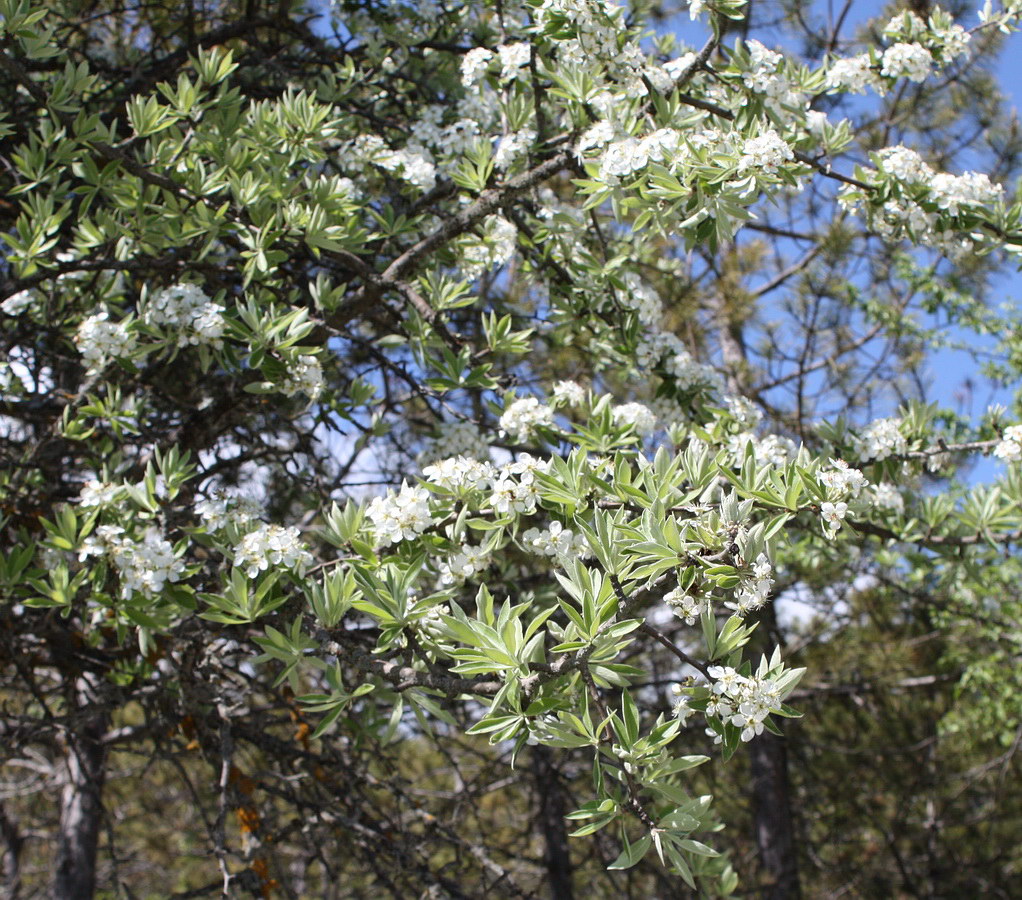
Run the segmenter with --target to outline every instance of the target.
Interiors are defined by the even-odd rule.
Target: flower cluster
[[[862,434],[853,437],[853,443],[859,458],[865,461],[881,461],[886,459],[890,456],[904,453],[907,449],[907,442],[900,429],[902,423],[900,418],[891,417],[877,420],[869,425]]]
[[[216,531],[230,526],[244,528],[261,517],[263,511],[260,503],[253,498],[242,495],[234,495],[219,489],[210,497],[195,504],[195,508],[208,531]]]
[[[531,552],[540,555],[558,559],[562,564],[573,558],[588,558],[591,552],[584,535],[575,533],[570,529],[566,529],[561,522],[554,520],[546,529],[530,528],[521,535],[522,546]]]
[[[585,402],[586,396],[586,390],[580,385],[573,381],[559,381],[553,387],[552,391],[554,403],[559,406],[579,406]]]
[[[311,556],[300,539],[300,534],[297,528],[261,523],[257,529],[244,536],[234,550],[234,565],[245,568],[247,576],[252,578],[271,567],[280,566],[291,569],[302,569],[311,563]]]
[[[761,608],[767,601],[774,582],[772,566],[766,554],[761,553],[754,563],[749,573],[743,576],[735,594],[734,600],[728,602],[724,605],[733,610],[740,616],[744,616]]]
[[[747,432],[730,437],[728,444],[728,450],[736,461],[740,464],[744,459],[748,445],[752,444],[754,457],[759,462],[777,466],[786,465],[795,455],[797,448],[791,439],[775,434],[768,434],[758,439],[754,434]]]
[[[775,130],[770,129],[755,137],[746,139],[742,148],[742,153],[738,165],[738,173],[743,173],[751,169],[773,174],[777,173],[777,168],[785,163],[794,159],[794,153],[792,149],[778,134]]]
[[[882,58],[881,75],[892,78],[904,77],[914,82],[922,82],[928,77],[935,62],[929,50],[919,44],[913,43],[898,42],[885,50]]]
[[[91,371],[99,371],[111,360],[129,357],[136,348],[136,340],[134,334],[128,329],[128,321],[110,322],[108,312],[104,311],[88,317],[82,321],[77,330],[75,341],[79,351]]]
[[[463,545],[458,551],[439,564],[440,581],[443,586],[459,584],[472,577],[483,572],[489,567],[491,560],[491,553],[487,548],[480,546]]]
[[[747,742],[764,731],[764,723],[772,710],[781,706],[780,692],[772,679],[743,676],[732,667],[713,666],[707,671],[714,680],[712,687],[712,698],[706,709],[706,715],[720,718],[726,724],[730,724],[742,729],[741,740]]]
[[[173,546],[155,529],[148,530],[140,542],[125,536],[124,528],[118,526],[102,525],[97,528],[95,536],[87,537],[79,554],[80,561],[92,556],[107,555],[112,561],[120,577],[122,598],[128,600],[136,591],[146,597],[154,597],[162,591],[166,583],[179,581],[185,569],[185,563],[176,553]]]
[[[537,429],[541,427],[553,427],[553,411],[550,407],[543,404],[535,397],[525,397],[516,399],[509,404],[500,418],[500,426],[502,433],[508,436],[514,443],[525,443],[535,435]]]
[[[311,355],[302,355],[289,362],[287,369],[287,376],[282,388],[283,393],[288,396],[294,396],[302,392],[312,400],[319,398],[324,386],[324,377],[322,367],[318,359]]]
[[[870,492],[873,505],[878,509],[891,511],[900,513],[904,511],[904,499],[896,486],[887,482],[883,482],[872,487]],[[1022,447],[1019,452],[1022,454]]]
[[[527,453],[521,453],[516,461],[508,463],[501,467],[496,476],[489,502],[494,511],[499,514],[513,512],[521,514],[530,514],[535,511],[539,496],[539,487],[535,479],[536,472],[547,472],[550,466],[549,462],[538,459]]]
[[[400,492],[390,491],[383,497],[376,497],[370,503],[367,509],[367,515],[374,525],[377,546],[384,547],[415,538],[432,525],[433,520],[429,508],[430,493],[427,489],[420,487],[412,487],[403,482]]]
[[[856,498],[868,485],[868,481],[858,469],[849,467],[847,463],[840,459],[831,459],[832,469],[820,472],[820,480],[830,491],[839,496]]]
[[[838,59],[832,62],[827,69],[826,78],[826,85],[830,91],[842,91],[859,94],[864,94],[869,86],[876,88],[880,85],[876,74],[872,67],[872,62],[869,54],[862,54],[857,56]]]
[[[641,437],[648,436],[656,430],[657,424],[657,417],[648,407],[641,403],[634,402],[618,405],[612,408],[611,412],[614,423],[618,425],[631,425],[634,429],[635,433]]]
[[[994,449],[994,455],[1005,462],[1014,462],[1022,459],[1022,424],[1005,427],[1001,440]]]
[[[203,343],[220,348],[226,324],[223,314],[224,306],[213,302],[197,285],[180,283],[160,291],[150,298],[144,307],[142,319],[147,325],[174,330],[175,334],[178,347]]]
[[[423,468],[423,476],[429,484],[456,493],[483,490],[492,484],[496,475],[496,471],[491,463],[464,456],[447,457]]]
[[[461,270],[466,279],[473,280],[492,268],[504,265],[513,257],[517,246],[517,230],[514,224],[499,215],[492,215],[483,219],[480,237],[471,237],[463,244]]]
[[[704,612],[712,611],[710,597],[703,595],[694,595],[679,586],[667,593],[664,597],[664,601],[673,614],[684,621],[689,625],[694,625]]]
[[[123,485],[104,482],[92,478],[82,486],[79,495],[79,506],[86,508],[96,507],[100,508],[108,506],[116,502],[119,498],[123,490]]]

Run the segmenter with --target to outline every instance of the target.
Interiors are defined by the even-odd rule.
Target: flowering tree
[[[587,870],[610,897],[688,890],[728,896],[739,884],[702,771],[747,749],[760,806],[762,866],[779,897],[799,891],[780,735],[803,671],[780,653],[774,606],[789,597],[886,578],[948,596],[967,619],[993,584],[1012,602],[998,554],[1022,538],[1022,429],[996,408],[975,425],[922,402],[911,378],[945,321],[1002,337],[993,348],[1004,381],[1017,375],[1016,313],[982,303],[992,271],[1022,247],[1021,209],[1004,190],[1018,153],[993,95],[953,114],[983,127],[968,151],[990,171],[953,174],[967,153],[946,143],[903,145],[904,105],[975,88],[981,62],[1022,14],[1019,4],[987,8],[967,27],[943,11],[899,12],[854,43],[837,26],[805,59],[741,36],[742,2],[691,3],[708,37],[690,49],[613,2],[337,4],[330,33],[297,3],[162,8],[0,0],[0,76],[12,106],[3,120],[2,418],[4,731],[9,783],[0,817],[9,889],[33,879],[33,854],[51,854],[53,897],[90,897],[98,881],[182,894],[322,896],[344,874],[354,895],[573,896],[573,870]],[[152,871],[142,861],[118,868],[116,790],[142,791],[150,777],[195,842]],[[1011,639],[992,624],[981,648],[964,653],[963,672],[983,685]],[[1000,466],[991,484],[968,484],[954,474],[991,452]],[[54,840],[25,844],[25,821],[46,823]]]

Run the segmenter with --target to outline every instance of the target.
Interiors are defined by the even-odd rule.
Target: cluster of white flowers
[[[587,392],[582,386],[573,381],[558,381],[553,388],[553,399],[555,404],[559,406],[579,406],[585,402]]]
[[[900,513],[904,511],[904,500],[899,490],[894,484],[883,482],[872,487],[870,492],[873,505],[878,509],[894,511]],[[1019,452],[1022,453],[1022,447]]]
[[[930,14],[928,24],[912,11],[906,11],[892,18],[883,31],[884,38],[890,41],[909,42],[926,46],[942,63],[946,64],[967,52],[971,36],[968,31],[956,24],[946,12],[935,6]]]
[[[791,439],[775,434],[767,434],[760,438],[750,432],[731,436],[728,441],[728,451],[740,466],[744,460],[748,445],[752,444],[755,459],[759,462],[777,466],[784,466],[796,455],[797,447]]]
[[[146,324],[161,328],[168,327],[176,333],[177,346],[208,344],[217,347],[222,346],[222,338],[226,325],[223,315],[224,306],[213,302],[197,285],[181,283],[162,290],[149,298],[144,307],[142,319]]]
[[[464,456],[455,456],[438,461],[423,468],[423,475],[427,482],[449,491],[459,493],[470,491],[484,490],[492,484],[496,476],[496,471],[491,463]]]
[[[521,42],[512,44],[502,45],[497,48],[502,68],[501,77],[504,81],[519,77],[521,70],[528,66],[531,58],[531,51],[529,43]]]
[[[437,427],[437,432],[427,443],[420,456],[421,461],[428,462],[458,456],[466,456],[482,460],[489,459],[490,448],[477,425],[467,421],[458,420],[449,422],[442,422]]]
[[[925,163],[916,151],[900,145],[880,149],[876,155],[880,171],[893,177],[903,183],[927,183],[933,177],[934,173],[931,167]]]
[[[848,511],[848,504],[842,501],[838,502],[828,502],[823,502],[820,509],[821,517],[828,535],[832,537],[841,528]]]
[[[125,536],[123,527],[103,525],[96,528],[96,534],[85,539],[79,554],[80,561],[92,556],[107,555],[112,561],[120,577],[122,599],[129,599],[136,591],[149,598],[158,595],[168,581],[177,582],[185,570],[185,562],[176,555],[173,545],[155,529],[148,530],[140,542]]]
[[[934,64],[933,56],[927,48],[917,43],[898,42],[887,48],[883,54],[881,68],[881,75],[892,78],[904,77],[914,82],[922,82],[929,76]]]
[[[254,578],[262,571],[279,566],[300,571],[311,563],[312,557],[301,541],[298,528],[261,523],[257,529],[244,536],[234,549],[234,566],[244,567],[249,578]]]
[[[312,400],[317,399],[324,388],[324,379],[322,367],[318,359],[311,355],[302,355],[289,362],[287,368],[287,377],[281,389],[286,396],[293,396],[299,393],[304,393]]]
[[[248,496],[231,494],[224,490],[218,490],[211,496],[195,504],[195,508],[208,531],[216,531],[232,525],[238,528],[244,528],[261,517],[263,510],[261,504],[253,498]]]
[[[794,151],[775,130],[770,129],[755,137],[746,139],[742,148],[742,155],[739,161],[738,168],[739,173],[743,173],[751,169],[771,174],[776,173],[778,166],[794,159]]]
[[[831,459],[832,468],[821,472],[820,480],[826,487],[839,496],[856,497],[868,486],[868,481],[860,470],[849,467],[847,463],[840,459]]]
[[[617,294],[621,305],[628,309],[635,311],[640,322],[646,327],[659,323],[663,313],[663,305],[660,298],[652,287],[645,283],[634,273],[627,273],[624,278],[626,290]]]
[[[506,264],[514,255],[517,247],[517,230],[513,223],[498,215],[492,215],[483,220],[481,236],[469,237],[462,246],[463,258],[461,264],[462,274],[471,281],[492,268]]]
[[[672,162],[682,153],[684,140],[682,133],[673,129],[661,128],[643,138],[627,137],[609,144],[600,158],[599,176],[602,181],[612,183],[644,168],[651,162]],[[579,153],[587,146],[602,146],[599,142],[606,134],[604,124],[600,123],[586,133],[579,145]]]
[[[931,194],[939,207],[954,215],[958,214],[962,205],[973,206],[988,206],[997,202],[1003,195],[1003,187],[991,182],[985,173],[967,172],[959,177],[948,173],[939,173],[933,177],[929,184]]]
[[[902,422],[900,418],[890,417],[877,420],[869,425],[861,435],[854,436],[853,443],[859,458],[865,461],[877,460],[881,461],[886,459],[890,456],[904,453],[907,449],[907,442],[900,430]]]
[[[757,426],[763,418],[763,413],[750,399],[740,396],[724,396],[724,401],[728,411],[739,425],[747,430],[751,430]]]
[[[591,552],[584,535],[575,533],[570,529],[566,529],[560,521],[553,521],[547,529],[531,528],[523,533],[520,540],[524,548],[535,554],[555,558],[563,563],[573,558],[589,558]]]
[[[535,479],[535,472],[549,472],[550,463],[536,458],[527,453],[521,453],[516,461],[508,463],[501,467],[496,476],[489,502],[494,511],[500,514],[512,512],[531,515],[535,510],[539,495],[539,487]]]
[[[523,129],[517,132],[503,136],[498,143],[494,151],[493,162],[496,169],[503,171],[509,168],[515,160],[525,155],[536,139],[537,134],[534,129]]]
[[[0,304],[0,308],[6,315],[15,316],[19,315],[32,306],[35,300],[35,293],[30,290],[23,290],[8,297]]]
[[[777,77],[777,73],[782,61],[782,56],[778,53],[767,48],[759,41],[753,39],[745,42],[745,47],[750,57],[749,66],[743,73],[743,81],[748,88],[759,93],[772,94],[783,88],[785,82]]]
[[[685,391],[698,387],[705,387],[713,391],[723,392],[723,380],[720,375],[712,366],[697,362],[677,335],[663,330],[651,330],[638,341],[635,354],[636,361],[640,369],[649,369],[662,364],[663,368],[678,390]]]
[[[772,710],[781,707],[780,692],[772,679],[742,676],[733,667],[712,666],[707,672],[714,680],[712,691],[713,697],[706,709],[706,715],[718,717],[726,724],[730,724],[742,729],[741,740],[747,742],[764,731],[764,722]],[[711,729],[709,733],[720,739]]]
[[[663,598],[668,607],[674,615],[683,620],[689,625],[694,625],[704,612],[711,611],[712,607],[710,597],[703,595],[694,595],[686,591],[679,586],[667,593]]]
[[[514,443],[525,443],[533,437],[539,427],[553,427],[553,411],[549,406],[542,404],[536,397],[523,397],[511,402],[501,416],[499,422],[502,434],[506,434]]]
[[[437,172],[435,162],[429,150],[416,141],[411,141],[403,148],[394,151],[377,135],[366,134],[358,137],[344,150],[339,153],[339,161],[361,170],[367,161],[395,175],[423,191],[428,190],[435,185]],[[433,123],[427,122],[427,127]]]
[[[92,372],[102,369],[109,361],[130,356],[137,346],[134,334],[129,331],[127,321],[110,322],[108,312],[104,311],[88,317],[82,321],[77,330],[75,342],[83,358]]]
[[[734,600],[728,602],[724,605],[733,610],[740,616],[744,616],[762,607],[767,601],[774,582],[772,566],[766,554],[761,553],[753,564],[750,573],[744,575],[736,591]]]
[[[826,85],[829,90],[862,94],[866,92],[867,87],[878,87],[879,83],[868,53],[852,57],[838,59],[831,62],[826,72]]]
[[[373,523],[377,547],[384,547],[406,540],[413,540],[432,525],[432,518],[429,507],[430,494],[427,489],[420,487],[412,487],[403,482],[400,492],[391,490],[384,496],[373,498],[367,509],[367,516]]]
[[[459,550],[438,565],[441,585],[450,585],[463,583],[467,579],[483,572],[489,567],[491,560],[491,554],[489,550],[482,546],[463,545]]]
[[[1022,459],[1022,424],[1005,427],[1001,440],[994,449],[994,455],[1005,462],[1014,462]]]
[[[462,83],[467,87],[471,87],[480,81],[486,74],[494,55],[489,49],[478,47],[469,51],[462,57],[461,66]]]
[[[657,417],[645,404],[635,402],[613,406],[611,412],[614,423],[620,426],[625,425],[631,425],[638,436],[644,437],[653,433],[657,426]]]
[[[115,503],[120,497],[124,486],[120,484],[113,484],[92,479],[83,485],[79,494],[79,505],[84,508],[105,507]]]

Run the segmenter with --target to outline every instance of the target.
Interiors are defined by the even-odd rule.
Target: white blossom
[[[868,482],[859,469],[852,468],[842,459],[832,459],[831,464],[833,468],[820,472],[820,481],[828,488],[840,495],[856,497],[868,486]]]
[[[523,42],[507,45],[502,45],[497,48],[502,67],[501,77],[506,80],[517,77],[520,69],[528,65],[531,57],[531,51],[528,43]]]
[[[704,612],[711,611],[712,607],[708,598],[701,595],[694,595],[686,591],[679,586],[673,589],[664,596],[664,601],[674,615],[683,620],[689,625],[694,625]]]
[[[472,577],[483,572],[489,567],[491,560],[491,552],[482,546],[464,545],[438,566],[441,585],[448,585],[459,584]]]
[[[848,511],[848,504],[844,502],[828,502],[822,503],[820,510],[821,516],[828,530],[834,532],[840,529]]]
[[[584,403],[586,396],[586,390],[580,385],[573,381],[558,381],[553,388],[553,397],[556,405],[578,406]]]
[[[657,422],[655,414],[644,404],[636,402],[631,402],[625,404],[617,405],[612,408],[611,412],[614,423],[618,425],[632,425],[637,435],[644,436],[651,434],[656,430]]]
[[[412,487],[403,482],[400,492],[389,491],[386,496],[373,498],[367,509],[367,516],[373,523],[377,546],[384,547],[406,540],[412,540],[432,525],[432,518],[429,507],[430,494],[427,489],[420,487]]]
[[[586,558],[592,554],[584,536],[564,527],[561,522],[555,520],[546,529],[532,528],[526,530],[521,537],[521,544],[529,551],[542,556],[554,557],[563,562],[573,558]]]
[[[173,331],[177,346],[204,344],[220,347],[226,324],[223,314],[224,306],[213,302],[196,284],[180,283],[164,289],[149,298],[145,305],[142,319],[146,324]]]
[[[123,485],[103,482],[96,479],[90,479],[81,489],[79,495],[79,505],[85,508],[100,507],[106,507],[117,501],[123,490]]]
[[[1013,425],[1004,429],[1002,439],[993,450],[994,455],[1005,462],[1014,462],[1022,459],[1022,425]]]
[[[771,174],[776,173],[778,167],[786,162],[794,159],[794,153],[791,147],[779,136],[775,130],[770,129],[755,137],[746,139],[742,148],[742,154],[738,166],[738,172],[743,173],[751,169],[759,170]]]
[[[195,510],[201,518],[206,528],[211,531],[216,531],[231,525],[240,528],[246,527],[261,516],[263,511],[260,503],[252,497],[231,494],[223,490],[218,490],[211,496],[195,504]]]
[[[492,464],[463,456],[458,456],[441,460],[424,468],[423,475],[427,481],[440,487],[454,492],[486,490],[492,483],[497,473]]]
[[[929,50],[919,44],[899,42],[894,44],[885,50],[882,59],[881,74],[888,77],[895,78],[904,77],[914,82],[923,82],[929,75],[933,66],[933,58]]]
[[[304,392],[312,401],[318,398],[324,387],[324,379],[322,367],[319,361],[315,356],[303,355],[288,363],[286,380],[280,388],[286,396],[293,396]]]
[[[271,567],[296,568],[300,570],[311,563],[311,557],[301,541],[298,528],[261,523],[257,529],[244,536],[234,549],[234,565],[244,568],[249,578],[254,578]]]
[[[82,356],[92,372],[101,369],[112,360],[130,356],[136,348],[136,340],[134,334],[130,332],[126,321],[116,322],[109,321],[109,313],[104,311],[88,317],[81,322],[76,333],[75,341]]]
[[[858,56],[834,60],[828,67],[826,75],[826,86],[832,91],[844,90],[851,93],[862,94],[866,92],[867,87],[877,86],[877,77],[871,66],[870,54],[862,54]]]
[[[525,397],[514,400],[505,410],[499,420],[501,431],[509,437],[514,443],[524,443],[534,437],[537,429],[541,427],[553,427],[553,411],[550,407],[543,404],[535,397]]]
[[[894,511],[900,513],[904,511],[904,499],[895,484],[884,482],[871,487],[872,503],[877,509]]]
[[[471,50],[463,56],[461,63],[461,71],[462,81],[465,86],[472,86],[483,78],[494,55],[490,50],[479,47]]]
[[[853,438],[853,442],[860,458],[865,461],[875,460],[882,461],[890,456],[904,453],[907,449],[907,442],[900,431],[901,419],[892,417],[878,420],[869,425],[862,434]]]

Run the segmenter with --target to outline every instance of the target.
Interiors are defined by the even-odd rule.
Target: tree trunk
[[[764,900],[797,900],[801,897],[788,770],[787,747],[785,738],[766,732],[751,741],[748,748],[752,781],[755,832],[760,861],[768,880],[762,894]],[[769,653],[778,634],[775,612],[771,602],[761,610],[759,625],[753,639],[753,646],[762,653]]]
[[[3,841],[2,855],[4,880],[7,900],[17,900],[20,895],[21,880],[20,875],[20,856],[24,840],[19,831],[15,822],[8,818],[2,806],[0,806],[0,837]]]
[[[102,792],[105,775],[106,751],[102,739],[108,728],[109,714],[104,706],[95,704],[94,684],[87,675],[77,679],[74,692],[77,708],[72,718],[73,726],[67,738],[66,779],[62,795],[52,895],[55,900],[91,900],[95,891],[96,860],[102,813]]]
[[[540,805],[539,820],[545,843],[545,859],[551,896],[555,900],[573,900],[572,870],[565,816],[566,812],[563,793],[556,770],[552,763],[550,750],[543,746],[534,746],[532,750],[533,765]]]

